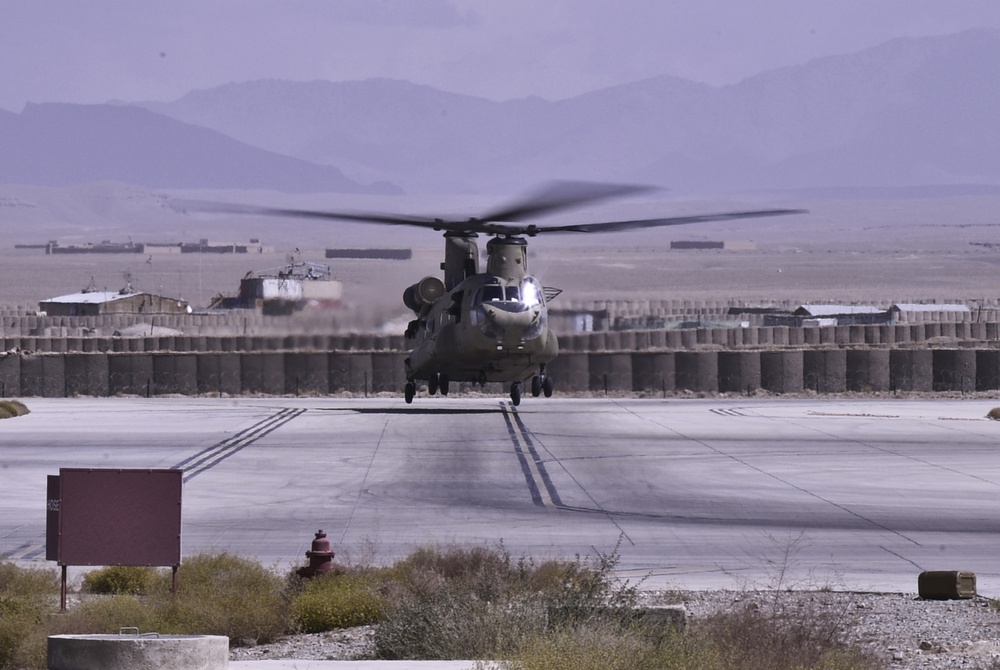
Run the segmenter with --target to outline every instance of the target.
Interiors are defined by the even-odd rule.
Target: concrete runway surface
[[[340,560],[386,563],[425,543],[491,545],[500,542],[515,556],[526,554],[538,560],[607,554],[619,546],[621,575],[654,588],[768,588],[777,586],[915,592],[921,570],[975,571],[981,595],[1000,595],[1000,424],[984,418],[1000,399],[723,399],[525,398],[519,408],[500,398],[418,397],[411,406],[396,398],[349,399],[325,398],[172,398],[28,399],[30,415],[0,422],[0,560],[44,561],[46,477],[62,468],[184,468],[182,553],[226,551],[284,567],[303,564],[315,530],[326,530]]]

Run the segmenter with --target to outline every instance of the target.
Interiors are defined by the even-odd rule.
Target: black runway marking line
[[[533,503],[537,506],[546,507],[568,512],[601,514],[617,527],[623,538],[633,545],[636,544],[618,522],[616,517],[630,516],[635,518],[650,517],[625,513],[610,512],[602,507],[570,472],[565,472],[594,503],[594,508],[567,505],[563,503],[556,487],[550,477],[544,461],[540,456],[531,432],[524,423],[516,408],[512,404],[501,402],[501,407],[510,437],[532,496]],[[538,485],[539,480],[543,486]],[[556,460],[557,465],[562,465]]]
[[[32,560],[44,553],[46,548],[44,544],[30,543],[25,543],[13,550],[0,554],[0,559],[7,560]]]
[[[172,469],[181,469],[185,471],[183,478],[185,483],[202,473],[214,467],[278,428],[305,413],[307,409],[297,409],[285,408],[230,437],[174,465]]]
[[[545,507],[545,502],[543,499],[530,464],[518,436],[518,431],[511,417],[511,413],[503,401],[500,405],[508,431],[509,436],[512,442],[530,493],[534,505],[541,507]]]
[[[716,408],[709,410],[713,413],[722,416],[737,416],[741,417],[745,416],[739,409],[729,408]]]

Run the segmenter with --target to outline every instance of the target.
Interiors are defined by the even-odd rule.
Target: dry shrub
[[[479,665],[480,669],[510,670],[762,670],[875,670],[881,666],[874,657],[843,643],[839,633],[840,627],[835,618],[815,611],[796,611],[795,616],[776,610],[764,614],[753,607],[719,614],[691,625],[686,633],[672,632],[658,636],[627,622],[590,620],[538,636],[507,661]]]
[[[996,407],[998,408],[992,408],[988,413],[986,417],[992,420],[1000,420],[1000,407]]]
[[[165,613],[163,619],[168,632],[182,634],[223,635],[229,637],[232,645],[260,644],[272,641],[289,630],[288,607],[283,580],[272,571],[254,561],[223,553],[218,555],[199,555],[186,559],[178,571],[179,591],[175,599],[163,594]],[[160,586],[161,594],[168,589],[166,578]]]
[[[0,568],[0,668],[44,668],[46,648],[45,622],[57,602],[60,586],[56,570],[36,568],[22,568],[10,563],[1,563]]]
[[[750,606],[717,614],[691,627],[690,644],[718,659],[718,667],[733,670],[756,670],[760,668],[779,670],[871,670],[879,666],[875,659],[856,648],[850,647],[843,638],[844,621],[834,613],[829,613],[812,608],[798,608],[792,611],[777,600],[766,611]]]
[[[65,614],[59,616],[52,621],[49,634],[74,634],[74,635],[119,633],[123,628],[129,627],[138,629],[140,633],[166,632],[166,624],[162,618],[163,610],[162,603],[150,598],[138,598],[128,595],[114,595],[91,598],[85,601]]]
[[[480,663],[478,668],[491,667],[498,670],[625,670],[668,669],[674,667],[686,670],[699,670],[697,665],[663,665],[664,658],[655,645],[640,635],[612,624],[592,622],[588,625],[574,629],[561,629],[546,635],[535,637],[519,651],[511,661],[490,664]]]
[[[152,568],[144,566],[110,566],[87,572],[83,578],[83,589],[86,593],[109,595],[144,595],[151,592],[158,580],[158,571]]]
[[[375,630],[375,644],[378,657],[389,659],[453,659],[509,657],[552,626],[566,627],[622,609],[622,605],[632,600],[635,591],[617,588],[612,573],[617,564],[617,551],[589,562],[579,558],[574,561],[550,561],[538,565],[526,558],[514,561],[501,545],[495,548],[423,547],[388,570],[391,606],[384,621]]]
[[[11,418],[25,415],[31,412],[23,402],[15,400],[0,400],[0,419],[7,418]]]

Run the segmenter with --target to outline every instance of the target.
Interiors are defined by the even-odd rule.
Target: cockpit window
[[[487,285],[482,287],[480,295],[480,302],[487,302],[500,301],[504,300],[504,287],[497,285]]]
[[[537,305],[542,302],[543,293],[540,285],[532,279],[525,279],[521,285],[521,300],[529,307]]]
[[[480,287],[473,301],[474,306],[484,303],[493,302],[519,303],[525,307],[531,307],[541,304],[543,300],[543,295],[541,287],[534,279],[529,278],[524,280],[518,285],[505,286],[497,284],[490,284]]]

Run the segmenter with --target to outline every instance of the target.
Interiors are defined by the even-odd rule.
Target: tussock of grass
[[[23,402],[16,400],[0,400],[0,419],[11,418],[22,416],[28,414],[30,411]]]

